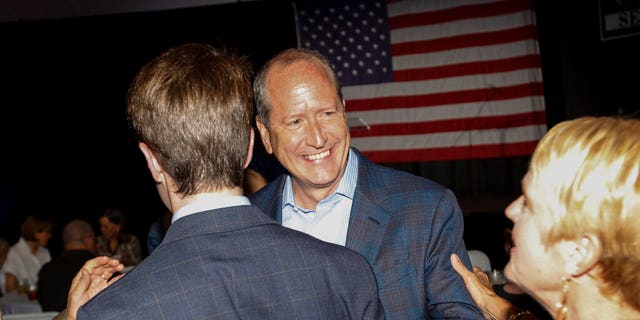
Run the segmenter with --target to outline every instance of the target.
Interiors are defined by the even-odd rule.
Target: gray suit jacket
[[[301,319],[382,319],[384,315],[377,293],[376,281],[370,266],[362,256],[343,247],[320,241],[305,234],[280,226],[254,206],[237,206],[202,212],[180,218],[171,225],[163,241],[149,256],[117,282],[97,295],[79,310],[78,319]]]
[[[471,268],[463,238],[463,215],[455,197],[451,191],[427,179],[375,164],[364,157],[354,149],[359,160],[358,178],[351,211],[346,246],[360,253],[367,259],[374,269],[387,319],[485,319],[468,293],[462,280],[450,265],[450,253],[457,253],[465,264]],[[286,175],[282,176],[249,197],[252,203],[278,222],[282,221],[282,196]]]

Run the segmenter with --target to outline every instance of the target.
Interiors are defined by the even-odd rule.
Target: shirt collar
[[[353,150],[349,149],[347,164],[344,175],[341,179],[337,188],[332,194],[327,197],[328,198],[335,194],[339,194],[352,200],[354,195],[357,182],[358,166],[358,159]],[[289,173],[286,178],[285,185],[283,191],[283,202],[282,209],[288,205],[296,208],[294,195],[293,192],[291,178]]]
[[[196,200],[184,206],[174,213],[172,217],[172,223],[178,219],[194,213],[216,209],[228,207],[246,205],[250,205],[250,202],[248,198],[244,196],[230,195],[226,195],[211,193],[206,194],[199,194]]]

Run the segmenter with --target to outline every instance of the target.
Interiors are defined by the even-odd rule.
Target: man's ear
[[[571,247],[568,252],[569,272],[572,276],[580,276],[592,270],[597,264],[602,254],[602,244],[599,238],[591,233],[586,233],[577,239],[572,241],[571,242]]]
[[[271,145],[269,132],[268,129],[262,121],[257,117],[256,118],[256,124],[260,133],[262,142],[264,146],[266,151],[270,154],[274,153],[273,152],[273,149]]]
[[[164,179],[163,170],[154,154],[148,146],[145,143],[141,142],[139,144],[139,148],[143,154],[146,160],[148,168],[153,178],[156,183],[161,183],[165,182]]]
[[[249,165],[251,161],[253,152],[254,144],[254,132],[253,128],[251,128],[250,133],[250,138],[249,142],[247,155],[245,161],[243,165],[243,169],[246,169]]]

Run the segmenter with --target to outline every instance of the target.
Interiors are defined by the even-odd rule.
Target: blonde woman
[[[513,237],[514,246],[510,250],[510,260],[505,269],[506,276],[542,304],[555,319],[640,319],[640,212],[640,120],[605,117],[585,117],[560,123],[551,129],[539,143],[532,157],[529,169],[522,182],[523,194],[506,209],[506,216],[514,222]],[[486,275],[476,270],[475,274],[463,267],[456,256],[452,255],[452,264],[463,278],[467,287],[487,318],[512,320],[517,319],[535,319],[525,310],[518,310],[494,293],[486,284]]]

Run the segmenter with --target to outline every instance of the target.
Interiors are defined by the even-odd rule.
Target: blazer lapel
[[[378,254],[385,230],[392,215],[379,205],[381,191],[384,187],[381,180],[376,186],[373,172],[375,164],[363,157],[356,151],[359,158],[358,179],[352,206],[346,244],[347,247],[360,253],[373,265]]]
[[[282,174],[272,183],[264,188],[272,187],[276,189],[265,194],[273,194],[274,196],[267,200],[268,204],[267,203],[268,209],[264,211],[267,212],[270,217],[275,220],[282,225],[282,208],[283,198],[282,198],[284,186],[285,185],[287,174]]]

